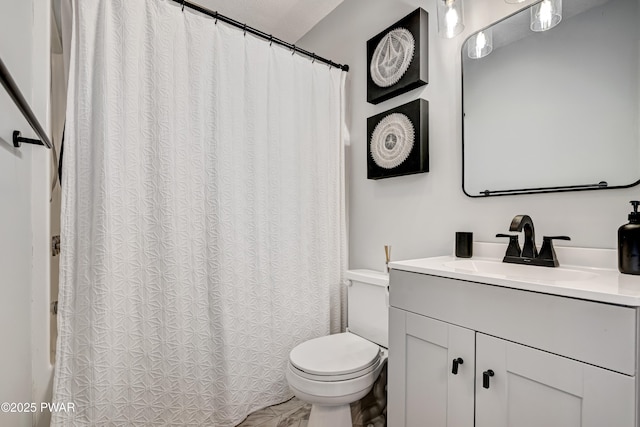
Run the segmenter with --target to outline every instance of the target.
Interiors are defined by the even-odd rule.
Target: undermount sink
[[[444,266],[461,272],[498,277],[515,280],[554,282],[561,282],[582,281],[592,279],[598,276],[594,273],[566,268],[550,268],[511,264],[496,261],[471,259],[459,259],[448,262],[444,262]]]

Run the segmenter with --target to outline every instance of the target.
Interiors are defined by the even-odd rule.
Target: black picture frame
[[[367,119],[367,133],[368,137],[367,146],[367,178],[374,180],[386,178],[428,172],[429,170],[429,102],[423,99],[418,99],[373,116]],[[385,168],[376,163],[372,154],[372,137],[377,125],[386,117],[394,113],[398,113],[402,114],[411,121],[414,129],[414,141],[412,149],[405,160],[394,168]]]
[[[420,7],[375,36],[367,41],[367,101],[373,104],[377,104],[393,97],[424,85],[428,84],[428,13]],[[371,75],[371,63],[374,52],[377,46],[388,33],[397,28],[403,28],[409,31],[413,37],[415,44],[413,57],[409,66],[397,83],[387,87],[378,86],[374,81]]]

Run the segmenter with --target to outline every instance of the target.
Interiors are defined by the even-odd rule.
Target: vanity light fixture
[[[531,22],[530,27],[532,31],[537,32],[546,31],[554,27],[559,24],[562,18],[562,0],[543,0],[542,2],[538,3],[531,7]]]
[[[464,28],[463,17],[463,7],[462,0],[437,0],[438,33],[442,37],[450,39],[462,32]]]
[[[492,52],[493,47],[492,28],[488,28],[481,31],[471,37],[467,44],[468,48],[467,49],[469,58],[473,59],[477,59],[482,58],[488,55]]]
[[[512,4],[519,4],[524,2],[526,0],[505,0],[505,3]]]

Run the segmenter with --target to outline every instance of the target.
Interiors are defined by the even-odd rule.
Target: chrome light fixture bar
[[[463,14],[463,7],[462,0],[437,0],[438,33],[442,37],[450,39],[461,33],[464,29]]]

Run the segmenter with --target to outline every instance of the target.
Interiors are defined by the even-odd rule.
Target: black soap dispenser
[[[618,267],[620,272],[626,274],[640,275],[640,214],[638,210],[639,201],[630,201],[635,211],[630,213],[628,217],[629,223],[620,227],[618,231]]]

